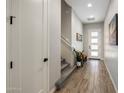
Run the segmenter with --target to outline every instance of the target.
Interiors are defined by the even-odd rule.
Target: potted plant
[[[77,53],[77,59],[76,57],[77,61],[77,66],[79,66],[77,67],[82,66],[82,60],[83,62],[82,56],[80,52]]]

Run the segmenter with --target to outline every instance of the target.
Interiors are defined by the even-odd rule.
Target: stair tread
[[[67,77],[70,73],[71,75],[71,72],[75,69],[75,65],[74,67],[69,66],[69,67],[62,71],[62,78],[65,77]]]
[[[68,78],[72,73],[76,67],[77,66],[72,66],[74,67],[69,67],[65,69],[67,70],[62,71],[62,75],[60,79],[55,83],[57,84],[55,84],[58,89],[62,87],[64,84],[64,82],[67,78],[68,80]]]
[[[66,64],[62,64],[61,69],[62,70],[63,70],[70,65],[68,64],[70,63],[64,63]]]

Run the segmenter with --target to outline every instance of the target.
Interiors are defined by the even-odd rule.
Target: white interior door
[[[48,64],[47,60],[48,56],[48,41],[47,22],[47,0],[7,0],[7,47],[7,93],[47,93],[47,89],[48,79],[47,74]],[[10,24],[10,16],[13,16],[13,20]]]
[[[101,34],[99,30],[97,29],[95,30],[90,30],[88,36],[89,34],[89,41],[88,39],[89,43],[89,50],[88,48],[89,51],[88,56],[89,54],[89,58],[98,59],[102,58],[101,57]]]

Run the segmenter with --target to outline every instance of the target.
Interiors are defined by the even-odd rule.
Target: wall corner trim
[[[108,68],[105,62],[103,61],[107,70],[108,73],[113,85],[116,93],[118,93],[118,91],[114,81]]]

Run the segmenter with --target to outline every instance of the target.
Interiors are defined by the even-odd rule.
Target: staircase
[[[75,70],[76,66],[72,66],[74,67],[70,66],[70,64],[63,58],[61,58],[61,77],[55,84],[57,90],[62,88],[64,86],[64,82],[67,80],[74,70]]]

